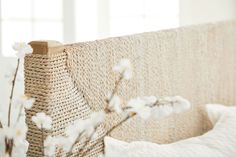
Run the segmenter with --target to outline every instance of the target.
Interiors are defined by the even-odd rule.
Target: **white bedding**
[[[105,137],[105,156],[108,157],[235,157],[236,155],[236,107],[227,107],[220,105],[207,105],[207,111],[210,119],[214,126],[212,130],[201,136],[191,138],[170,144],[157,144],[149,142],[141,141],[137,141],[129,143],[117,140],[110,137]]]

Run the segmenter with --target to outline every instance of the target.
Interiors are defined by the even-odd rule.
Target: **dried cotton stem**
[[[12,85],[10,97],[9,107],[8,112],[8,128],[10,126],[11,122],[11,115],[12,101],[15,87],[16,79],[19,68],[20,62],[20,58],[19,60],[18,58],[17,63],[16,71],[15,71],[12,83]]]

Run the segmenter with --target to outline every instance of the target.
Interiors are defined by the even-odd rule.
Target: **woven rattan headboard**
[[[236,104],[236,43],[236,22],[223,22],[215,24],[209,24],[156,32],[145,33],[129,36],[112,38],[89,42],[66,45],[51,41],[46,42],[42,41],[30,42],[34,50],[32,55],[27,56],[25,60],[25,92],[36,98],[36,102],[33,108],[27,112],[27,122],[29,126],[29,130],[28,139],[30,144],[28,156],[41,156],[40,151],[40,138],[39,133],[34,125],[30,121],[32,115],[40,111],[44,111],[53,117],[53,130],[47,133],[54,135],[63,134],[64,127],[70,122],[78,117],[85,118],[94,110],[99,110],[103,108],[105,103],[105,95],[113,88],[116,76],[112,73],[112,66],[122,58],[128,58],[133,62],[134,70],[134,79],[128,82],[124,82],[120,91],[120,95],[127,99],[139,95],[180,95],[190,100],[195,106],[188,112],[168,118],[162,121],[157,121],[151,120],[145,122],[137,118],[126,123],[112,133],[111,136],[128,141],[142,139],[160,143],[166,143],[193,136],[202,134],[205,130],[205,119],[199,112],[197,106],[203,104],[211,102],[229,104]],[[104,134],[107,129],[119,121],[118,115],[110,115],[105,125],[100,127],[99,132],[100,136]],[[103,149],[103,145],[101,141],[87,156],[94,156]]]

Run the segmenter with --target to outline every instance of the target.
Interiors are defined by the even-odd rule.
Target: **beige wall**
[[[236,0],[180,0],[180,26],[196,24],[212,22],[220,21],[225,20],[236,19]]]

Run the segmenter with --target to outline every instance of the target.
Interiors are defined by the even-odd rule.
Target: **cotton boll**
[[[10,127],[5,127],[0,129],[0,134],[7,138],[8,139],[14,139],[15,135],[15,131],[14,128]]]
[[[167,96],[160,99],[161,104],[171,104],[172,102],[172,97]]]
[[[85,133],[85,137],[89,138],[90,137],[94,134],[95,130],[96,129],[92,126],[90,126],[86,128]]]
[[[123,73],[125,70],[130,69],[131,69],[131,64],[129,60],[127,59],[121,59],[117,65],[115,66],[114,66],[113,70],[116,72]]]
[[[142,98],[145,102],[146,105],[150,105],[149,106],[154,104],[155,102],[156,104],[157,98],[156,96],[144,96],[146,97],[142,97]]]
[[[121,73],[122,71],[122,67],[118,65],[117,65],[113,67],[113,71],[116,72]]]
[[[126,69],[123,74],[123,78],[127,80],[130,80],[132,77],[132,70],[130,69]]]
[[[19,153],[23,151],[24,150],[26,151],[22,153],[25,153],[27,151],[28,147],[27,143],[29,143],[26,140],[26,134],[28,130],[28,129],[25,123],[17,123],[16,126],[6,127],[0,129],[0,140],[2,140],[6,138],[9,139],[13,139],[14,143],[14,148],[13,150],[19,149],[18,150]]]
[[[152,116],[154,119],[159,120],[165,117],[165,116],[162,111],[161,111],[159,107],[154,107],[152,110]]]
[[[99,111],[101,112],[95,112],[90,115],[90,118],[83,121],[84,125],[84,133],[86,137],[91,137],[94,132],[95,132],[95,128],[100,125],[100,124],[104,122],[105,118],[105,112],[103,111]]]
[[[84,130],[85,130],[86,125],[84,121],[85,120],[77,119],[74,123],[74,125],[77,127],[75,127],[78,132],[79,133],[80,133]]]
[[[127,106],[128,107],[129,107],[131,108],[126,111],[131,112],[137,113],[141,110],[146,107],[145,104],[145,103],[142,99],[141,100],[139,96],[138,98],[129,100]]]
[[[18,42],[14,44],[12,48],[16,51],[17,51],[16,56],[20,59],[24,58],[26,54],[31,54],[33,51],[32,47],[30,45],[23,42]]]
[[[26,125],[21,125],[17,124],[16,126],[12,127],[5,127],[0,129],[0,132],[1,136],[6,137],[8,139],[17,139],[15,140],[17,143],[17,140],[24,139],[26,138],[26,134],[28,129]]]
[[[145,107],[145,103],[146,103],[144,100],[139,97],[138,97],[134,99],[131,99],[129,100],[127,105],[128,107],[137,108],[141,108]]]
[[[115,66],[114,65],[113,71],[117,72],[121,74],[123,74],[123,78],[127,80],[131,79],[132,77],[132,70],[130,61],[127,59],[121,59],[119,63]]]
[[[44,141],[44,154],[49,157],[53,156],[55,154],[56,146],[55,139],[51,136],[47,136],[47,137]]]
[[[16,124],[17,125],[13,127],[15,128],[13,128],[15,132],[14,138],[15,144],[17,141],[24,140],[26,139],[26,135],[28,130],[28,128],[26,124],[22,122],[20,122]]]
[[[121,106],[121,102],[120,98],[116,95],[114,95],[111,100],[109,104],[109,109],[116,112],[117,113],[121,113],[122,111]]]
[[[24,106],[24,108],[29,109],[31,109],[35,101],[35,99],[33,98],[29,98],[25,100],[23,104]]]
[[[95,112],[90,115],[90,118],[83,120],[77,120],[72,124],[66,127],[65,132],[66,135],[70,141],[72,141],[76,139],[79,135],[83,133],[86,137],[91,137],[94,132],[96,127],[102,123],[104,122],[105,118],[105,112],[103,111],[99,111],[101,112]]]
[[[68,136],[75,133],[76,131],[75,130],[75,126],[73,124],[68,126],[65,128],[65,134]]]
[[[44,112],[39,112],[41,113],[37,113],[35,117],[34,115],[32,118],[32,120],[36,125],[39,129],[47,129],[47,130],[51,129],[52,125],[52,121],[51,117],[46,115]]]
[[[64,150],[67,154],[69,152],[74,142],[75,141],[70,141],[72,140],[67,137],[59,136],[57,136],[57,138],[56,136],[54,140],[56,144],[57,145],[63,149],[63,152]]]
[[[172,107],[169,105],[163,105],[159,107],[161,108],[160,109],[163,114],[163,115],[168,116],[172,114],[173,112],[173,107]]]
[[[94,127],[98,126],[99,125],[104,122],[105,118],[106,115],[104,111],[99,111],[101,112],[95,112],[91,114],[90,119],[89,119]]]
[[[80,131],[78,131],[76,126],[73,124],[71,125],[70,125],[65,128],[65,132],[66,136],[72,139],[75,139],[80,133]]]
[[[22,105],[23,105],[25,109],[31,109],[35,101],[35,98],[31,98],[25,95],[24,95],[17,100],[17,104]]]
[[[23,151],[25,154],[27,152],[29,144],[27,140],[25,139],[23,140],[14,140],[14,144],[15,148],[19,150],[19,151]]]
[[[129,59],[121,59],[119,63],[120,66],[126,69],[130,69],[131,67],[131,63]]]
[[[140,116],[142,119],[147,120],[151,115],[151,108],[150,107],[146,107],[141,110],[137,112],[138,116]]]
[[[94,132],[92,136],[91,140],[96,140],[99,136],[98,132]]]
[[[172,113],[173,115],[173,107],[172,107],[169,105],[159,105],[161,106],[154,107],[152,111],[152,114],[153,118],[158,120],[166,117],[171,115]]]
[[[147,106],[145,101],[139,97],[135,98],[137,99],[132,99],[129,101],[127,106],[131,108],[127,110],[129,113],[135,113],[140,117],[143,119],[148,119],[150,117],[151,113],[151,108],[148,106]]]
[[[71,124],[65,128],[65,133],[68,138],[72,141],[74,141],[80,134],[86,130],[86,127],[93,125],[91,124],[92,123],[88,124],[88,120],[81,120],[79,119],[77,120],[72,124]]]
[[[191,103],[187,100],[183,98],[180,96],[176,96],[172,97],[163,97],[165,98],[161,99],[161,103],[165,105],[169,105],[173,107],[173,112],[176,113],[180,113],[184,111],[189,109],[191,107]]]
[[[122,110],[121,106],[117,104],[117,105],[114,106],[114,111],[118,114],[122,113],[123,110]]]
[[[20,140],[22,141],[18,141],[16,144],[14,140],[14,143],[15,145],[14,146],[12,154],[12,157],[21,157],[26,156],[26,154],[28,150],[29,144],[27,140]]]
[[[191,107],[191,103],[187,100],[183,98],[180,96],[176,96],[172,98],[174,112],[176,113],[180,113],[187,110]]]

